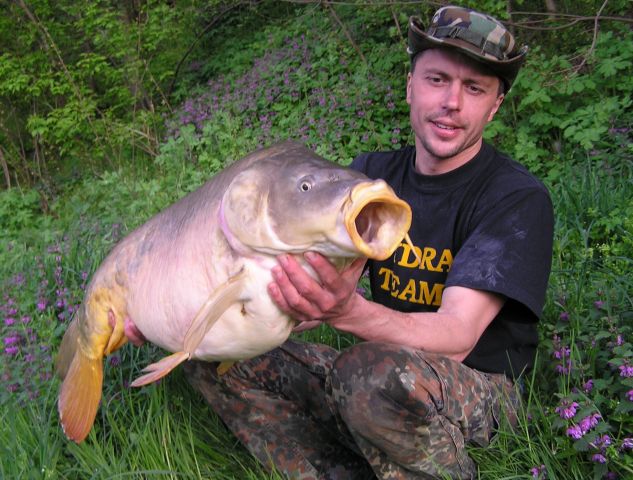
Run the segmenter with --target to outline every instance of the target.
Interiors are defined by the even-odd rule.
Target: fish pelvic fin
[[[223,361],[217,366],[217,370],[216,370],[218,375],[221,376],[227,373],[230,368],[235,364],[235,361]]]
[[[138,378],[131,383],[131,387],[140,387],[154,382],[165,376],[181,363],[189,359],[191,355],[187,352],[178,352],[163,358],[157,362],[149,365],[142,370],[148,373]]]
[[[77,351],[78,347],[79,335],[78,320],[76,316],[75,316],[69,325],[64,335],[59,349],[57,355],[55,363],[55,370],[58,376],[63,380],[66,376]]]
[[[58,401],[58,409],[63,430],[66,436],[71,440],[77,443],[82,442],[88,435],[93,425],[100,402],[103,379],[103,365],[102,358],[90,358],[84,355],[81,350],[77,349],[65,373]]]
[[[219,319],[226,310],[239,301],[240,294],[247,276],[243,268],[237,274],[232,276],[223,284],[213,292],[197,313],[184,337],[184,351],[188,352],[192,355],[216,321]]]

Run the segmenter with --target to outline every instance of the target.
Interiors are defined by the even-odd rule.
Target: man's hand
[[[320,254],[312,252],[306,252],[304,258],[318,276],[315,280],[292,255],[283,255],[278,258],[279,265],[273,268],[272,272],[274,281],[268,287],[268,292],[279,308],[301,323],[295,331],[301,331],[316,327],[323,321],[348,315],[352,308],[353,300],[356,295],[356,287],[366,260],[362,258],[356,260],[343,270],[339,272],[333,264]]]

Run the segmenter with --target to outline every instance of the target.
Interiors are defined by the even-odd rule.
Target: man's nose
[[[463,85],[458,81],[451,81],[448,85],[445,91],[444,102],[443,106],[447,109],[452,110],[461,110],[463,103]]]

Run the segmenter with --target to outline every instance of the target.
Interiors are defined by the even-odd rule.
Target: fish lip
[[[355,247],[362,255],[375,260],[386,260],[400,244],[411,225],[412,215],[410,207],[406,202],[397,197],[391,188],[381,180],[360,183],[352,189],[349,197],[344,220],[346,229]]]

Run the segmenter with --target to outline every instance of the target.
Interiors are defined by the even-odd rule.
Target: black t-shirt
[[[538,339],[536,324],[542,311],[551,263],[553,228],[553,208],[547,189],[521,165],[484,143],[478,154],[463,166],[442,175],[422,175],[415,170],[415,147],[406,147],[398,151],[361,154],[351,163],[353,168],[373,178],[383,178],[402,199],[409,203],[413,211],[412,225],[409,234],[423,262],[419,262],[404,241],[389,260],[368,262],[373,300],[402,312],[435,311],[439,308],[443,289],[449,286],[459,286],[499,293],[507,298],[500,312],[488,327],[473,350],[463,362],[468,366],[485,372],[504,373],[514,378],[533,365]]]

